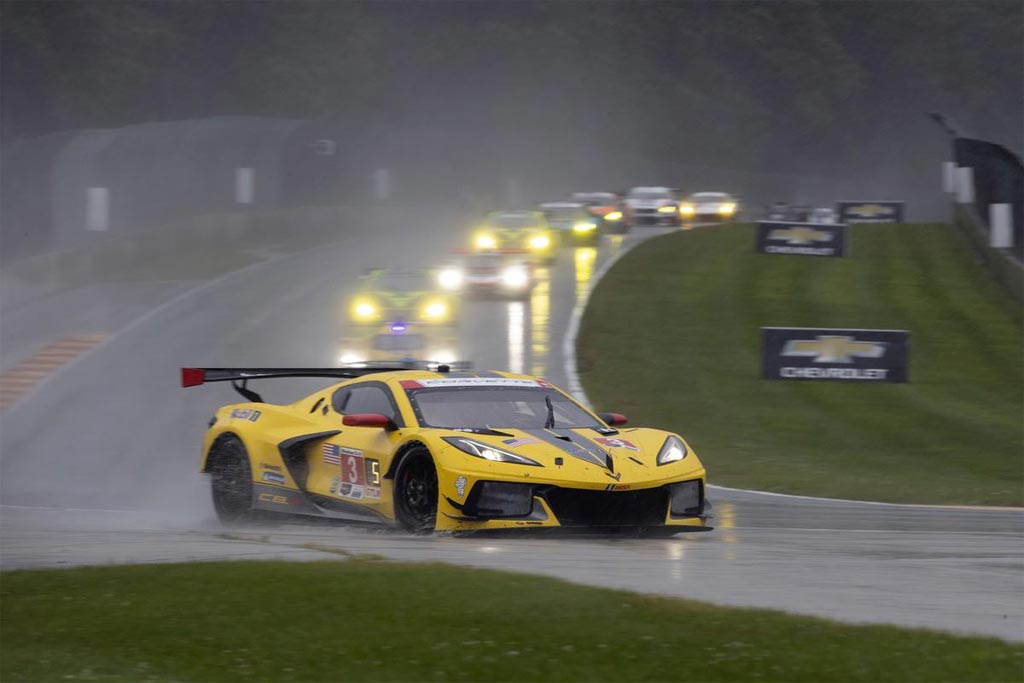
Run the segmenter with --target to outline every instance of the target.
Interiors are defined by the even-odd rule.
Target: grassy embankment
[[[844,259],[754,254],[752,226],[737,225],[675,233],[648,241],[623,258],[597,287],[583,319],[578,344],[582,382],[595,408],[626,412],[634,424],[654,425],[682,433],[706,463],[712,483],[801,494],[898,502],[1015,505],[1024,503],[1024,349],[1021,308],[977,265],[962,235],[945,225],[853,225],[850,256]],[[910,331],[910,382],[902,385],[865,383],[774,381],[760,380],[760,332],[761,326],[905,329]]]
[[[0,677],[3,681],[423,681],[621,681],[1020,681],[1024,676],[1024,647],[990,639],[957,637],[928,631],[872,626],[855,626],[761,610],[722,608],[693,602],[578,586],[547,578],[436,565],[406,565],[358,561],[310,563],[242,562],[131,566],[8,572],[0,575],[0,638],[3,644]]]

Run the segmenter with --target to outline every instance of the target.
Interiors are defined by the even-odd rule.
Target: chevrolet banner
[[[789,222],[762,221],[758,223],[756,249],[757,253],[774,254],[789,254],[834,257],[843,257],[846,252],[846,226],[839,224],[820,224]]]
[[[908,381],[909,332],[894,330],[856,330],[766,327],[762,329],[762,378],[767,379],[819,380],[850,380],[904,383]]]
[[[843,223],[899,223],[904,221],[905,205],[904,201],[867,201],[838,201],[836,211],[839,221]]]

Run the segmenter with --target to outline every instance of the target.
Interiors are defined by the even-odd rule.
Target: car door
[[[309,488],[311,492],[337,500],[374,506],[390,507],[390,481],[384,480],[383,475],[390,464],[397,436],[394,431],[370,427],[349,427],[342,424],[344,415],[371,413],[383,414],[402,427],[402,417],[389,387],[382,382],[368,381],[347,385],[336,390],[331,398],[331,413],[339,425],[340,433],[325,440],[317,451],[311,453]]]

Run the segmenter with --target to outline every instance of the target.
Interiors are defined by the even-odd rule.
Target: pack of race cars
[[[729,193],[701,192],[685,196],[670,188],[641,186],[624,193],[602,192],[578,192],[560,200],[543,202],[529,209],[491,211],[484,214],[464,245],[449,262],[432,268],[402,269],[374,269],[366,271],[359,280],[358,290],[347,306],[347,324],[338,344],[337,362],[343,366],[371,361],[401,361],[424,360],[449,363],[459,358],[458,345],[459,302],[465,298],[500,300],[528,300],[542,269],[554,263],[561,248],[581,246],[595,247],[605,234],[623,234],[635,226],[650,225],[684,226],[695,221],[730,221],[736,216],[738,203]]]
[[[595,413],[540,377],[476,369],[459,359],[459,312],[466,298],[525,300],[563,247],[577,246],[575,265],[593,259],[603,235],[624,233],[640,225],[684,226],[734,221],[740,213],[740,201],[730,193],[706,191],[685,195],[664,186],[641,186],[624,193],[582,192],[528,209],[487,212],[451,262],[431,268],[376,268],[365,271],[344,310],[344,334],[340,339],[335,368],[183,368],[182,387],[229,381],[246,401],[221,407],[208,424],[200,469],[210,477],[215,512],[228,524],[271,512],[398,527],[417,533],[485,531],[530,528],[628,529],[646,535],[709,530],[705,467],[681,435],[654,429],[620,429],[627,419],[617,413]],[[334,383],[290,404],[269,403],[247,385],[250,381],[279,377],[332,377]],[[833,209],[775,203],[763,212],[766,220],[835,223],[839,214]],[[895,211],[889,203],[858,203],[861,214]]]

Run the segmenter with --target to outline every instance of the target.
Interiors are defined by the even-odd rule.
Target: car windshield
[[[668,190],[653,188],[647,189],[636,189],[630,192],[630,197],[638,199],[659,199],[670,198],[671,194]]]
[[[496,269],[500,267],[502,263],[502,256],[495,254],[482,253],[470,255],[467,259],[467,264],[470,269]]]
[[[380,279],[376,288],[388,291],[408,292],[417,291],[430,290],[435,288],[435,284],[429,273],[416,271],[417,272],[392,272],[384,274]]]
[[[616,195],[609,193],[576,193],[571,197],[575,200],[585,202],[589,204],[614,204],[618,201]]]
[[[536,225],[536,218],[530,214],[499,214],[491,217],[490,222],[500,227],[507,228],[517,228],[530,227]]]
[[[547,220],[555,222],[571,221],[580,218],[585,218],[581,206],[572,206],[544,207],[543,212]]]
[[[556,428],[596,428],[605,427],[584,410],[558,391],[539,387],[472,386],[466,387],[423,388],[406,390],[422,427],[457,429],[510,429],[542,429],[550,425],[548,403],[549,398]]]

